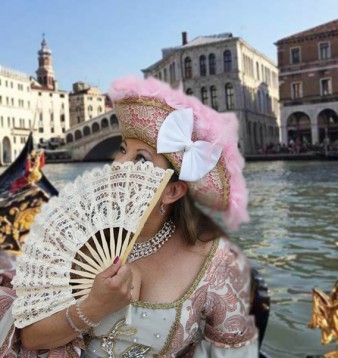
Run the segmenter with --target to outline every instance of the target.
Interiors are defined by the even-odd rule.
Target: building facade
[[[33,113],[34,103],[30,79],[28,75],[11,69],[0,66],[0,164],[4,164],[11,163],[20,152],[27,139],[33,124]]]
[[[70,126],[73,127],[81,123],[91,119],[100,115],[110,109],[106,109],[106,99],[104,94],[96,87],[90,85],[83,82],[78,82],[73,84],[73,90],[69,96],[70,118]]]
[[[42,143],[54,138],[62,138],[69,127],[69,103],[68,92],[64,91],[58,90],[54,75],[52,64],[52,54],[47,45],[45,39],[43,39],[38,55],[38,62],[37,79],[18,71],[0,66],[0,165],[12,163],[20,152],[29,135],[30,131],[33,131],[34,139],[36,143]]]
[[[182,45],[177,47],[162,50],[162,59],[148,68],[143,70],[145,77],[153,76],[163,81],[170,83],[173,88],[181,84],[187,94],[196,96],[205,104],[221,112],[232,111],[236,113],[240,123],[239,140],[239,146],[244,154],[252,154],[272,143],[278,143],[279,137],[278,72],[274,63],[265,56],[253,48],[242,39],[229,34],[224,34],[208,36],[202,36],[188,42],[185,31],[182,35]]]
[[[296,140],[306,144],[320,144],[326,142],[338,144],[338,20],[330,22],[282,39],[277,42],[280,89],[281,115],[281,129],[282,141],[286,144]]]

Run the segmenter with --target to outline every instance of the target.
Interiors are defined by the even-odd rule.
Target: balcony
[[[324,96],[319,95],[313,96],[308,96],[300,98],[295,99],[285,98],[286,99],[281,98],[280,101],[283,105],[284,106],[294,106],[308,104],[317,104],[331,102],[338,102],[338,94],[336,93]]]
[[[28,135],[30,131],[30,128],[22,127],[15,127],[11,129],[11,134],[14,135]]]

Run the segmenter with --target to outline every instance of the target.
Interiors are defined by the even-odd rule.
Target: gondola
[[[33,133],[31,132],[23,149],[17,158],[0,176],[0,250],[4,250],[19,253],[26,234],[27,234],[36,214],[40,211],[41,205],[52,197],[58,194],[57,190],[41,171],[44,164],[44,156],[43,152],[34,149],[33,137]]]
[[[17,159],[5,171],[0,177],[0,250],[20,253],[22,245],[36,214],[40,211],[41,205],[46,202],[53,196],[58,195],[58,191],[55,188],[41,171],[44,163],[43,151],[34,151],[33,136],[31,133],[23,149]],[[252,269],[251,274],[252,281],[251,294],[251,313],[255,318],[255,323],[259,330],[259,345],[261,346],[268,321],[270,305],[270,299],[267,286],[264,281],[260,276],[257,270]],[[259,358],[268,358],[261,350]]]

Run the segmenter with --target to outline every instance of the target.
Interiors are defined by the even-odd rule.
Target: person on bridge
[[[134,161],[151,161],[155,166],[174,169],[175,173],[147,221],[137,241],[142,249],[153,238],[159,238],[161,243],[150,252],[142,251],[139,258],[121,266],[118,256],[113,265],[97,276],[88,297],[80,303],[34,323],[21,329],[22,352],[35,349],[42,358],[45,348],[61,356],[78,356],[93,357],[258,357],[257,331],[253,317],[249,315],[250,297],[250,269],[247,259],[237,246],[230,242],[222,228],[212,220],[210,214],[216,210],[221,212],[224,223],[229,229],[237,229],[241,223],[248,221],[246,185],[242,173],[244,162],[238,148],[238,122],[233,113],[219,113],[201,103],[197,98],[185,95],[181,89],[173,90],[168,85],[153,78],[143,80],[131,77],[114,81],[110,92],[123,137],[123,141],[115,160],[119,162]],[[133,321],[129,326],[124,318],[126,307],[131,304]]]

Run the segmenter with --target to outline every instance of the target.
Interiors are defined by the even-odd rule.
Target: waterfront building
[[[36,72],[37,78],[28,75],[15,70],[0,66],[0,165],[11,163],[17,156],[20,152],[31,130],[34,132],[34,136],[35,142],[41,144],[50,140],[61,140],[69,126],[69,103],[68,92],[59,90],[54,76],[54,72],[52,64],[52,54],[45,39],[41,43],[41,48],[38,52],[38,68]]]
[[[33,111],[34,105],[30,77],[25,74],[15,70],[0,66],[0,164],[11,163],[20,152],[23,146],[26,141],[33,123]]]
[[[297,140],[305,144],[338,143],[338,19],[330,22],[301,32],[284,38],[276,42],[278,50],[278,61],[280,88],[281,116],[281,139],[286,144]]]
[[[81,123],[89,120],[100,115],[110,109],[106,109],[106,96],[96,87],[83,82],[77,82],[73,84],[73,91],[69,95],[70,121],[70,127],[73,127]]]
[[[235,112],[239,120],[240,127],[239,134],[239,146],[244,154],[252,154],[272,143],[279,143],[279,134],[278,71],[276,66],[271,60],[248,44],[241,37],[233,37],[231,33],[207,36],[200,36],[189,42],[187,38],[187,32],[182,32],[182,45],[171,48],[162,49],[162,59],[142,71],[145,77],[152,76],[169,83],[174,87],[181,85],[186,93],[197,97],[204,103],[221,112],[231,111]]]

